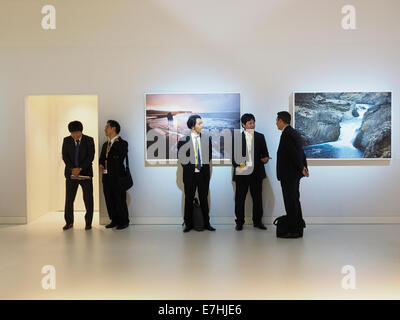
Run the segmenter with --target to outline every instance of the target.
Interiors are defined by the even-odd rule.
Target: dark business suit
[[[115,225],[120,226],[129,224],[129,214],[126,201],[126,190],[122,188],[119,179],[125,175],[125,167],[124,162],[128,152],[128,142],[119,137],[115,140],[109,151],[107,159],[107,174],[103,174],[102,178],[103,188],[108,214],[110,219]],[[108,142],[103,144],[99,161],[100,165],[105,166],[107,146]]]
[[[65,166],[66,190],[65,213],[65,219],[67,224],[73,224],[74,221],[73,206],[79,184],[82,187],[84,204],[85,204],[86,212],[85,217],[86,225],[91,225],[93,217],[93,186],[92,179],[82,180],[71,179],[72,169],[75,168],[82,168],[80,175],[85,176],[93,177],[93,172],[92,163],[94,159],[95,151],[94,141],[92,137],[82,135],[79,147],[77,160],[75,157],[75,152],[77,147],[74,139],[70,136],[64,138],[62,149],[62,155]]]
[[[262,223],[263,210],[262,203],[262,187],[263,179],[266,178],[264,163],[261,160],[262,158],[269,157],[268,151],[264,135],[258,132],[254,131],[254,135],[251,148],[253,154],[252,156],[253,170],[246,174],[240,175],[236,174],[236,169],[240,164],[235,161],[235,143],[232,144],[232,151],[233,179],[236,183],[235,202],[236,225],[243,225],[245,221],[245,199],[250,186],[250,191],[253,201],[253,224],[258,225]],[[242,133],[242,157],[246,157],[247,161],[249,158],[247,148],[247,142],[244,131]]]
[[[303,145],[301,137],[299,133],[289,125],[282,132],[277,154],[277,177],[281,184],[285,207],[288,219],[288,227],[290,233],[302,232],[304,227],[299,192],[300,180],[303,176],[303,168],[307,166],[306,156],[303,150]]]
[[[200,140],[201,150],[201,167],[200,172],[196,173],[195,170],[195,154],[191,135],[187,135],[184,139],[178,142],[178,157],[183,169],[183,178],[185,198],[184,213],[184,220],[185,226],[190,228],[193,227],[192,217],[193,215],[193,202],[195,195],[196,189],[198,190],[199,200],[203,215],[205,227],[210,225],[208,198],[210,177],[210,163],[212,156],[212,146],[211,137],[201,136]],[[186,157],[190,160],[188,163],[184,163],[185,151],[180,149],[184,146],[190,146],[186,151]]]

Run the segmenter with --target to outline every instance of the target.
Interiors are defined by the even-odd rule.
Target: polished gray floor
[[[84,231],[83,215],[77,213],[74,230],[62,231],[63,221],[62,214],[51,213],[27,225],[0,225],[0,299],[373,299],[400,299],[400,225],[308,225],[303,239],[276,239],[274,226],[269,226],[267,231],[257,230],[247,225],[242,232],[236,232],[233,225],[218,225],[215,233],[207,231],[183,234],[180,225],[134,225],[124,231],[108,230],[96,223],[91,231]],[[56,271],[56,290],[42,289],[43,265],[53,265]],[[351,264],[355,269],[355,289],[342,288],[342,267]]]

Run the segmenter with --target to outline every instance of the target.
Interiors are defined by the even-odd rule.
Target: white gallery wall
[[[71,95],[69,96],[30,96],[26,98],[26,138],[27,208],[27,221],[31,221],[44,214],[49,212],[64,211],[65,199],[65,182],[64,171],[65,165],[62,159],[62,148],[63,138],[69,135],[68,123],[77,119],[83,123],[85,134],[93,137],[97,146],[98,142],[98,127],[97,96]],[[94,210],[99,211],[99,186],[98,161],[93,164],[94,174],[93,181],[94,191]],[[79,187],[74,205],[74,211],[85,211],[81,187]],[[94,157],[98,159],[98,149]]]
[[[241,92],[242,112],[255,113],[256,129],[265,134],[272,161],[266,165],[268,179],[264,183],[264,215],[268,217],[282,215],[284,210],[280,187],[275,174],[276,154],[280,133],[275,126],[276,112],[290,109],[292,91],[393,91],[393,159],[387,163],[375,162],[328,162],[310,164],[310,179],[303,179],[301,189],[303,212],[309,222],[399,222],[400,140],[399,121],[400,53],[400,2],[396,0],[354,0],[350,3],[356,8],[357,30],[343,30],[341,8],[349,2],[338,0],[117,0],[79,0],[25,1],[1,0],[0,5],[0,141],[1,150],[0,165],[0,222],[24,222],[27,216],[25,150],[25,97],[31,95],[98,94],[99,112],[99,148],[104,141],[103,127],[108,118],[118,120],[122,127],[121,135],[129,141],[134,186],[128,193],[129,210],[134,223],[180,223],[182,214],[182,191],[179,187],[182,172],[175,167],[147,167],[144,161],[144,92]],[[230,166],[213,167],[210,191],[210,213],[214,222],[234,221],[234,194]],[[41,26],[41,7],[50,3],[56,7],[56,30],[43,30]],[[107,215],[103,197],[100,191],[100,213],[104,223]]]

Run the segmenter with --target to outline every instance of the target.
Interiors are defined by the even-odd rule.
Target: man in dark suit
[[[63,228],[63,230],[67,230],[73,227],[74,220],[73,205],[79,184],[81,186],[83,193],[83,198],[86,210],[85,219],[86,225],[85,229],[90,231],[93,217],[93,185],[92,181],[93,173],[92,163],[94,159],[95,151],[94,141],[93,138],[82,134],[83,126],[81,122],[77,121],[69,122],[68,128],[71,135],[64,138],[62,149],[62,157],[65,164],[66,191],[65,210],[65,218],[66,224]]]
[[[290,126],[291,116],[287,111],[278,112],[276,123],[278,128],[282,132],[277,154],[277,177],[281,184],[285,208],[287,214],[288,224],[288,233],[283,237],[290,238],[297,238],[303,236],[303,229],[305,226],[302,215],[302,211],[300,201],[300,192],[299,194],[300,179],[305,176],[309,177],[308,167],[305,154],[303,150],[303,143],[300,135],[295,129]]]
[[[200,205],[204,219],[205,228],[210,231],[216,231],[210,224],[208,199],[210,176],[210,163],[212,156],[212,147],[211,138],[201,134],[202,128],[202,118],[198,115],[193,115],[188,118],[187,125],[190,130],[191,128],[191,133],[182,140],[178,141],[178,158],[183,168],[183,178],[185,198],[184,213],[184,221],[185,227],[183,232],[189,232],[193,227],[193,203],[196,191],[198,190]]]
[[[266,226],[262,223],[263,210],[262,201],[262,186],[263,180],[266,176],[264,165],[271,159],[269,155],[264,135],[254,130],[255,128],[255,119],[254,115],[246,113],[241,118],[241,123],[244,130],[241,135],[241,143],[234,140],[232,147],[233,180],[236,184],[235,201],[236,229],[238,231],[242,230],[245,219],[245,201],[249,186],[253,202],[253,226],[266,231]],[[240,144],[242,148],[242,156],[246,159],[244,162],[238,163],[235,158],[235,146],[239,148]]]
[[[102,175],[103,190],[105,198],[108,214],[111,221],[105,228],[115,228],[121,230],[129,227],[129,214],[126,201],[126,191],[121,185],[120,178],[124,176],[126,171],[124,162],[128,152],[128,142],[124,140],[119,136],[120,130],[120,126],[118,122],[114,120],[109,120],[105,127],[105,133],[109,140],[103,144],[99,162]]]

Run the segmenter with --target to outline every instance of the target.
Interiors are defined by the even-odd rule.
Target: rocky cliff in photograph
[[[391,92],[316,92],[314,93],[294,93],[295,128],[299,131],[303,139],[306,153],[308,158],[391,158]]]

